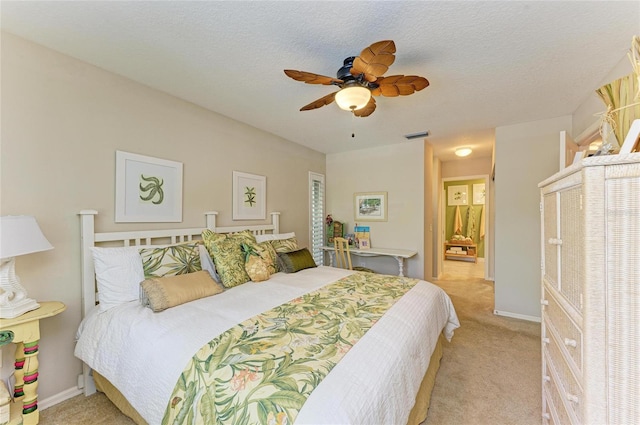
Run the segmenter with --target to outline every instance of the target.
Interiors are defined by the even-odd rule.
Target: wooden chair
[[[375,273],[374,271],[368,268],[357,266],[353,268],[351,258],[348,240],[344,238],[340,237],[334,237],[334,244],[336,263],[336,267],[351,270]]]

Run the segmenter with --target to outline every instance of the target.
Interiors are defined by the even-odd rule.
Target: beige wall
[[[540,199],[538,183],[559,170],[559,131],[570,129],[572,124],[571,115],[557,118],[507,126],[497,128],[495,149],[496,157],[495,188],[495,310],[500,314],[529,319],[540,319],[540,216],[539,205]]]
[[[491,170],[492,160],[489,156],[484,158],[469,158],[452,161],[442,162],[442,178],[455,178],[468,176],[485,175],[491,175]]]
[[[433,147],[425,140],[424,145],[424,200],[424,255],[424,267],[423,278],[428,280],[432,278],[434,266],[434,245],[433,243],[434,237],[437,233],[437,226],[434,226],[434,218],[438,216],[433,207],[433,200],[435,188],[434,181],[437,181],[436,170],[434,160]]]
[[[42,322],[39,393],[41,401],[74,388],[82,364],[73,356],[75,332],[80,321],[80,303],[79,210],[88,208],[98,210],[97,231],[126,230],[135,228],[192,227],[204,225],[203,211],[218,210],[221,225],[231,225],[231,179],[233,169],[267,176],[267,211],[280,211],[282,231],[295,231],[302,245],[308,244],[308,171],[325,174],[325,155],[157,91],[3,32],[1,41],[2,75],[1,181],[1,215],[26,214],[35,216],[54,250],[17,258],[17,271],[30,296],[39,300],[58,300],[67,304],[67,312]],[[184,168],[183,224],[114,224],[114,178],[116,149],[183,162]],[[5,349],[4,364],[10,363],[10,354]],[[398,198],[392,197],[394,215]]]
[[[425,197],[425,209],[430,208],[432,212],[432,218],[431,222],[432,230],[432,239],[428,239],[425,235],[425,245],[432,244],[432,253],[431,258],[432,267],[429,273],[425,272],[425,280],[431,280],[438,279],[441,273],[443,257],[442,250],[438,249],[444,242],[442,234],[440,230],[442,215],[443,215],[440,207],[442,200],[441,190],[442,168],[442,162],[436,157],[432,155],[431,178],[431,184],[432,188],[430,201]],[[425,180],[427,180],[426,172],[425,174]]]
[[[347,223],[349,231],[353,231],[354,221],[354,192],[388,192],[388,222],[362,222],[371,228],[371,246],[417,250],[418,254],[406,262],[405,275],[416,278],[423,278],[425,261],[424,253],[424,143],[421,139],[411,142],[344,153],[327,155],[326,169],[327,213],[331,213],[334,219]],[[389,257],[359,257],[353,256],[354,262],[372,268],[378,272],[393,274],[398,272],[397,262]]]

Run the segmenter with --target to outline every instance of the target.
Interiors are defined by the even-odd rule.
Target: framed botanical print
[[[450,185],[447,190],[448,194],[448,206],[457,205],[468,205],[468,185]]]
[[[262,220],[266,218],[266,177],[237,171],[233,171],[233,211],[232,220]]]
[[[483,183],[479,184],[473,184],[473,204],[478,205],[482,204],[483,206],[485,203],[485,185],[486,184]]]
[[[183,163],[178,162],[131,153],[116,150],[116,177],[115,222],[182,222]]]

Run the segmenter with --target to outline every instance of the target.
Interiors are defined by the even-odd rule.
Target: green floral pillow
[[[229,238],[233,238],[241,242],[242,243],[243,242],[249,244],[254,244],[256,243],[256,239],[253,233],[249,230],[243,230],[243,231],[227,234],[228,239]]]
[[[299,249],[296,237],[295,236],[287,239],[275,240],[271,240],[269,241],[277,253],[278,252],[289,252],[294,251]]]
[[[221,240],[228,239],[232,239],[238,242],[238,244],[244,243],[251,244],[256,244],[256,240],[254,235],[248,230],[243,231],[229,234],[217,233],[207,229],[202,232],[203,242],[212,259],[214,255],[212,245]]]
[[[202,270],[198,246],[200,242],[195,241],[158,248],[143,248],[139,250],[142,259],[145,278],[158,277],[173,276],[195,272]]]
[[[207,248],[210,249],[215,266],[224,287],[229,288],[243,284],[250,280],[250,278],[245,269],[245,257],[241,248],[241,243],[238,239],[231,237],[219,238],[214,241],[209,241]]]
[[[271,244],[267,241],[259,243],[249,244],[265,263],[267,267],[268,271],[270,275],[275,273],[278,271],[277,266],[277,253]]]

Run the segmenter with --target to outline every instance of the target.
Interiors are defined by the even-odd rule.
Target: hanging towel
[[[484,238],[485,234],[485,229],[484,210],[484,206],[483,204],[481,209],[480,216],[480,223],[479,238],[482,239]]]
[[[475,214],[473,210],[473,206],[470,205],[467,209],[467,229],[466,236],[469,238],[474,239],[476,229],[476,225]]]
[[[456,206],[454,221],[454,234],[461,234],[462,232],[462,222],[459,205]]]

